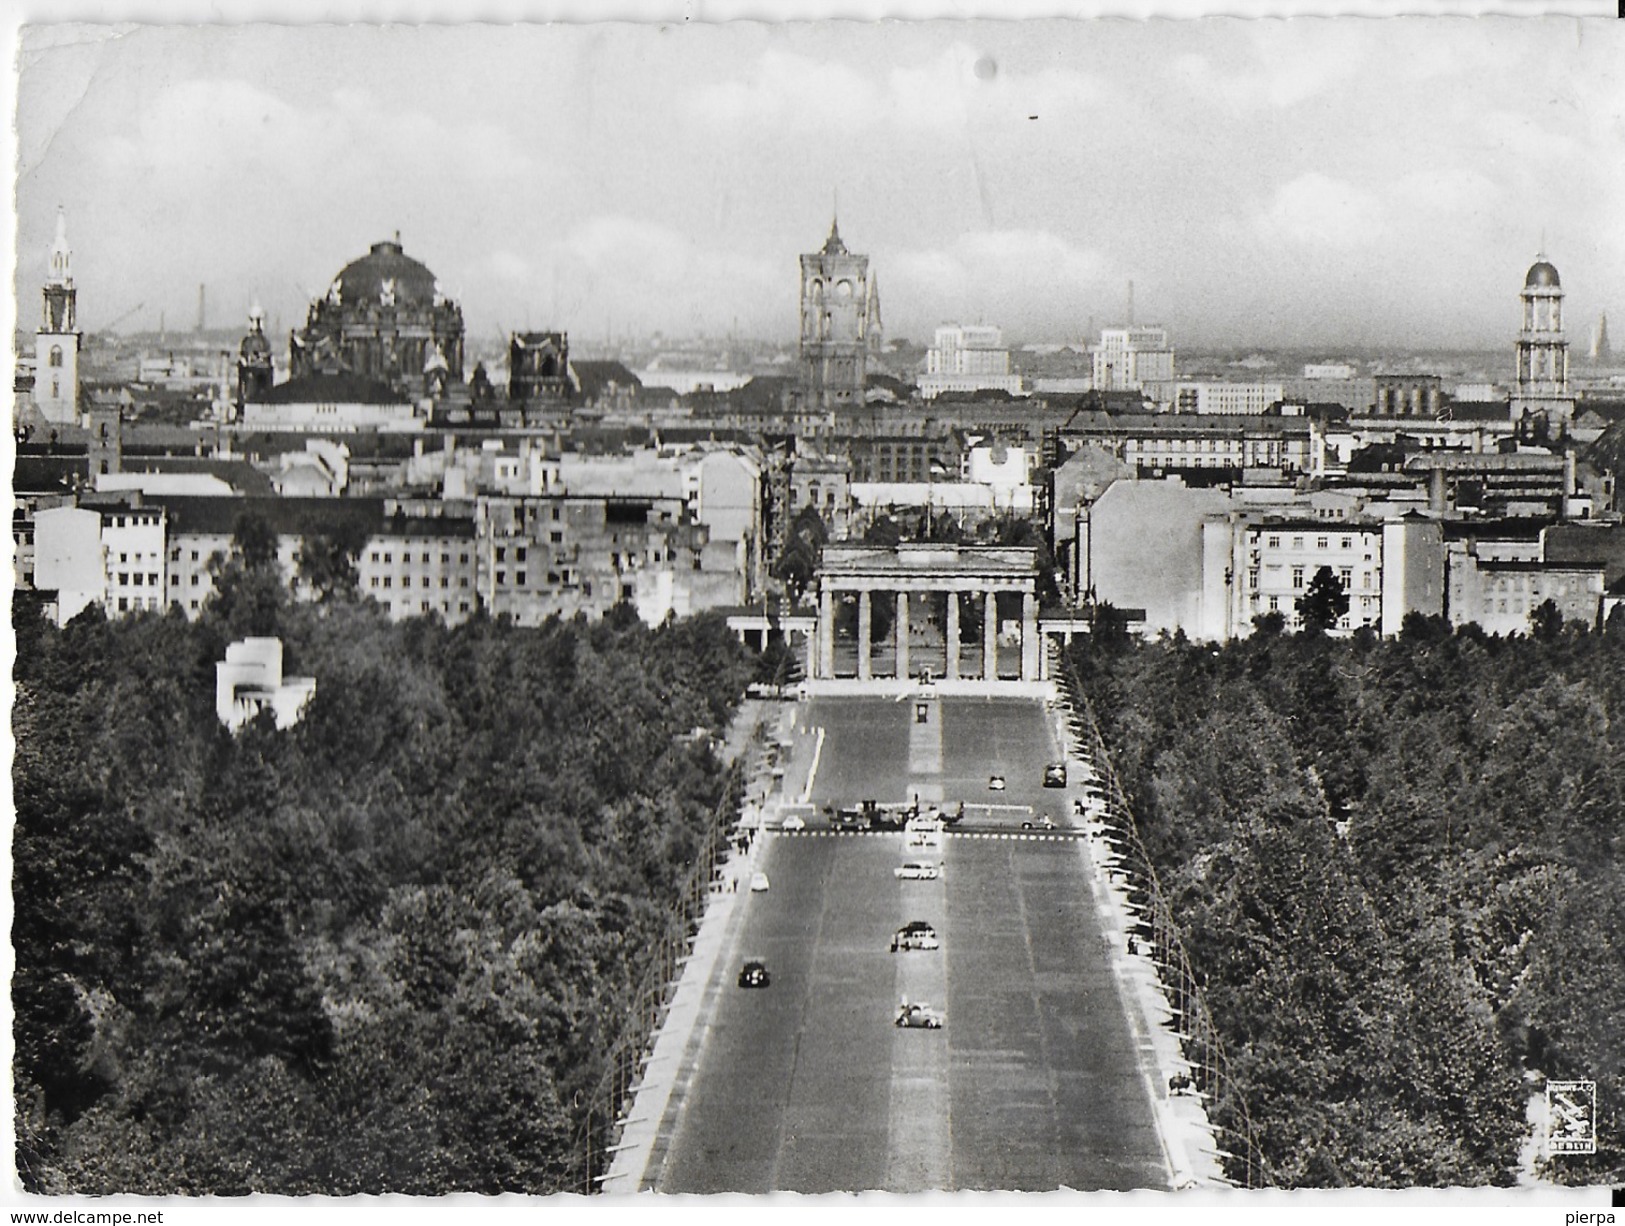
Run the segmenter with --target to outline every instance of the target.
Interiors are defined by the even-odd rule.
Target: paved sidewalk
[[[1203,1097],[1193,1089],[1175,1092],[1170,1086],[1187,1083],[1193,1068],[1182,1052],[1177,1031],[1168,1024],[1174,1012],[1149,950],[1129,939],[1133,916],[1129,900],[1130,884],[1109,841],[1098,802],[1071,820],[1089,836],[1079,844],[1092,866],[1091,885],[1131,1030],[1140,1052],[1148,1091],[1175,1189],[1228,1186],[1213,1128],[1206,1113]],[[1058,696],[1051,705],[1057,743],[1064,747],[1072,773],[1095,764],[1068,727],[1070,708]]]
[[[773,746],[789,741],[795,705],[778,701],[746,700],[729,729],[721,755],[726,762],[745,759],[745,803],[735,829],[745,840],[744,850],[733,844],[718,881],[714,883],[689,954],[672,994],[647,1060],[629,1098],[615,1156],[600,1186],[605,1194],[629,1194],[648,1190],[669,1142],[676,1111],[694,1071],[705,1033],[701,1021],[710,1014],[716,964],[734,941],[745,898],[763,846],[762,826],[777,817],[784,800],[775,771],[782,751]]]

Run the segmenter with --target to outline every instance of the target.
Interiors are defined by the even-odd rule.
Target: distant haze
[[[18,326],[33,329],[57,205],[66,206],[83,327],[134,329],[194,326],[198,283],[207,283],[210,325],[234,325],[257,296],[286,332],[344,265],[395,233],[456,298],[479,342],[520,327],[558,327],[586,340],[613,332],[795,337],[797,255],[823,243],[837,192],[842,237],[874,261],[887,334],[925,341],[942,321],[997,323],[1016,339],[1078,342],[1087,324],[1120,322],[1132,279],[1138,320],[1167,324],[1177,345],[1511,346],[1523,274],[1542,242],[1564,279],[1570,336],[1581,346],[1599,309],[1625,320],[1625,24],[1605,19],[1430,19],[771,26],[386,27],[32,28],[23,32],[18,121]]]

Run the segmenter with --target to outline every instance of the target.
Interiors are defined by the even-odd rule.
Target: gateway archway
[[[960,688],[993,690],[1031,685],[1042,680],[1037,604],[1037,551],[1031,547],[975,546],[917,543],[888,547],[848,543],[826,544],[814,578],[818,606],[807,640],[806,674],[811,687],[822,689],[938,681]]]

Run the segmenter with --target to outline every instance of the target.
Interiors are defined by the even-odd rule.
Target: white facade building
[[[1254,617],[1279,612],[1290,630],[1302,628],[1296,605],[1322,566],[1330,570],[1349,598],[1349,609],[1334,628],[1346,632],[1366,625],[1384,635],[1396,635],[1407,612],[1438,616],[1444,611],[1445,552],[1440,524],[1412,514],[1388,521],[1331,522],[1233,514],[1203,522],[1203,615],[1199,638],[1226,639],[1250,635]]]
[[[1023,389],[1021,377],[1010,374],[1010,356],[999,328],[987,325],[964,325],[950,324],[936,329],[934,344],[927,354],[927,368],[919,383],[921,398],[932,399],[946,393],[968,393],[980,390],[1001,390],[1013,395],[1019,395]]]
[[[1174,375],[1174,355],[1165,329],[1151,324],[1101,330],[1099,343],[1092,352],[1094,385],[1098,391],[1141,390],[1161,405],[1170,399]]]
[[[103,564],[100,512],[71,505],[40,510],[35,513],[34,564],[34,585],[38,590],[57,592],[56,623],[63,626],[91,603],[102,604],[106,598],[106,574]]]
[[[1284,399],[1284,389],[1281,383],[1192,382],[1181,382],[1176,385],[1175,408],[1177,412],[1207,415],[1261,415]]]
[[[100,603],[109,616],[140,611],[161,611],[165,604],[165,517],[163,508],[119,506],[104,508],[62,506],[35,513],[35,584],[38,589],[58,591],[57,624],[64,624],[91,603]]]
[[[1306,379],[1321,379],[1348,380],[1355,377],[1355,368],[1347,363],[1328,362],[1306,364],[1302,369],[1302,377]]]
[[[234,734],[265,709],[272,711],[277,729],[285,729],[298,723],[316,688],[316,679],[307,677],[283,678],[283,645],[280,639],[272,637],[241,640],[227,645],[225,661],[217,662],[216,716]]]

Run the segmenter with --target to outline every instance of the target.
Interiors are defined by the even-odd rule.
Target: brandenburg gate
[[[1037,551],[1030,547],[906,543],[891,547],[854,543],[826,543],[814,579],[818,605],[807,634],[806,676],[814,688],[842,688],[825,684],[844,681],[909,683],[920,678],[947,683],[1024,684],[1042,680],[1037,598]]]

